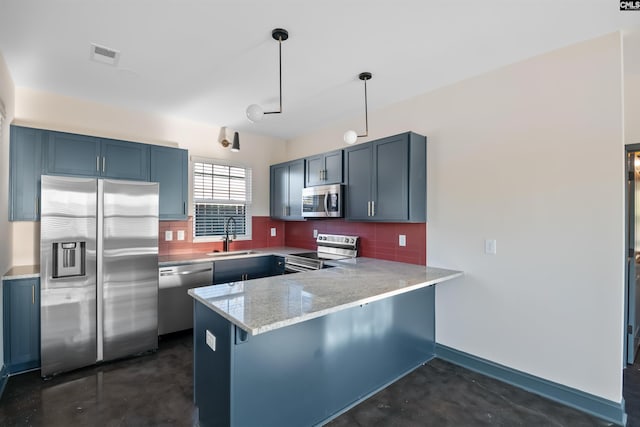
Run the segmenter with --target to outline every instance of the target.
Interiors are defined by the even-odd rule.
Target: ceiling
[[[281,0],[0,0],[0,48],[16,85],[121,107],[186,119],[289,140],[340,120],[349,120],[358,131],[364,128],[363,83],[356,77],[362,70],[374,73],[368,84],[369,111],[519,60],[620,29],[640,27],[640,12],[620,12],[616,0],[398,0],[394,1],[336,0],[311,1]],[[256,102],[268,110],[278,109],[278,43],[271,38],[272,28],[287,28],[290,38],[282,44],[283,80],[283,114],[265,116],[260,123],[250,123],[245,116],[245,107]],[[117,67],[90,61],[90,42],[121,51]]]

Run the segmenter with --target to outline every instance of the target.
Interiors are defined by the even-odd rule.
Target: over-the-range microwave
[[[330,218],[343,216],[343,186],[339,184],[327,185],[304,188],[302,192],[302,216],[306,218]]]

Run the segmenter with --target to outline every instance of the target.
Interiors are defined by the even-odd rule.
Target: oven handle
[[[287,270],[295,272],[303,272],[312,271],[312,269],[305,268],[297,266],[295,266],[292,264],[286,264],[285,266],[285,270]]]

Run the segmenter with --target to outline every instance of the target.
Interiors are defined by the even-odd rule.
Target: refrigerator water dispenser
[[[71,242],[53,242],[53,278],[76,276],[81,276],[85,275],[85,248],[86,242],[82,241],[75,241]]]

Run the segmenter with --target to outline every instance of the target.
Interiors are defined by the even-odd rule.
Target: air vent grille
[[[114,49],[92,43],[90,46],[90,56],[91,60],[102,63],[115,66],[117,65],[119,59],[120,53],[119,51]]]

